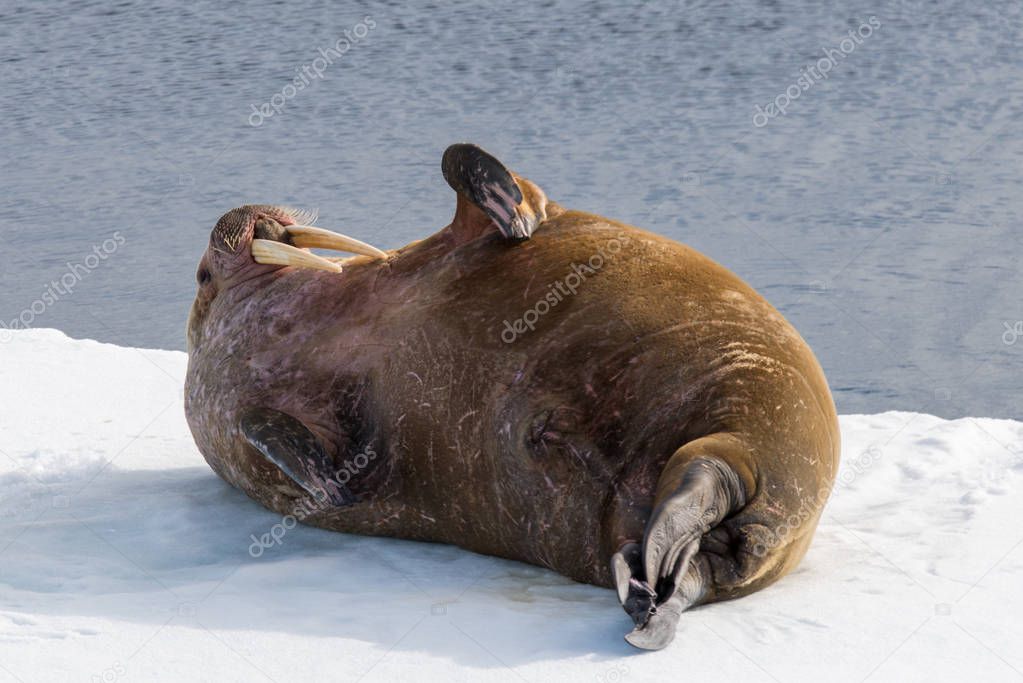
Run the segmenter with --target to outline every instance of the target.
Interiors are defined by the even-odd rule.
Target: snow
[[[1014,680],[1023,676],[1023,423],[975,417],[955,420],[904,412],[842,416],[844,458],[840,481],[801,567],[773,587],[741,600],[696,609],[684,615],[675,644],[658,653],[639,653],[621,640],[630,625],[611,591],[573,583],[548,571],[444,546],[342,535],[303,527],[274,527],[283,521],[220,481],[205,464],[191,440],[181,409],[185,354],[72,340],[56,330],[26,330],[0,340],[0,681],[519,680],[529,681],[878,680]],[[266,533],[280,538],[252,558],[250,545]]]

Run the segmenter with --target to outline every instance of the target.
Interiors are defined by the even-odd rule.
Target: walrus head
[[[458,196],[452,223],[426,239],[388,253],[347,236],[313,226],[314,214],[275,205],[247,205],[231,210],[217,221],[197,271],[198,290],[187,324],[189,363],[185,392],[185,413],[200,450],[217,473],[271,509],[287,510],[292,501],[312,499],[334,508],[353,505],[378,471],[365,472],[352,484],[333,478],[345,457],[373,444],[363,406],[379,356],[366,349],[387,349],[395,341],[380,329],[395,320],[402,301],[413,300],[424,277],[458,273],[449,262],[433,267],[453,250],[474,251],[469,243],[489,235],[514,244],[528,239],[555,209],[538,186],[510,172],[496,159],[475,145],[455,144],[444,153],[441,171]],[[336,260],[311,253],[310,248],[347,251],[357,256]],[[387,292],[390,300],[366,296],[373,291]],[[383,472],[382,457],[373,465]]]
[[[198,290],[188,321],[188,339],[190,348],[194,343],[197,329],[211,302],[220,292],[243,283],[250,283],[258,278],[288,266],[339,273],[344,269],[338,260],[325,258],[307,251],[312,248],[329,249],[363,255],[378,259],[387,259],[387,252],[345,235],[309,225],[317,219],[315,213],[287,207],[268,205],[247,205],[229,211],[218,220],[211,234],[208,247],[200,262],[196,275]]]
[[[388,253],[356,239],[311,225],[316,219],[316,213],[283,206],[267,205],[246,205],[229,211],[218,220],[211,234],[208,247],[200,262],[196,274],[198,289],[188,320],[187,337],[189,351],[196,345],[198,332],[214,298],[227,289],[244,285],[247,291],[256,291],[263,276],[288,267],[341,273],[344,259],[329,259],[310,253],[309,248],[336,250],[378,259],[388,259]],[[536,184],[511,172],[494,157],[475,145],[460,143],[450,146],[444,153],[441,166],[444,178],[457,195],[456,213],[449,225],[442,231],[454,245],[464,244],[496,229],[506,240],[517,241],[529,239],[533,232],[551,213],[559,210]]]

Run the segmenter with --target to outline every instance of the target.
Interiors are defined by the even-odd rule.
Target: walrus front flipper
[[[352,505],[358,501],[347,487],[334,477],[334,469],[319,440],[302,422],[288,414],[268,408],[249,408],[242,411],[239,422],[241,431],[246,440],[290,480],[321,503],[339,507]]]
[[[442,171],[445,179],[458,196],[455,216],[450,227],[460,243],[468,241],[485,233],[490,226],[496,226],[505,238],[513,240],[528,239],[537,227],[546,217],[546,197],[540,188],[526,179],[515,176],[497,159],[477,146],[465,142],[449,146],[442,158]]]

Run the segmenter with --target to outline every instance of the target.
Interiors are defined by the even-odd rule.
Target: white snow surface
[[[72,340],[56,330],[26,330],[0,341],[0,681],[433,681],[565,681],[1020,680],[1023,676],[1023,422],[982,418],[950,420],[904,412],[841,416],[844,464],[809,553],[797,570],[773,586],[745,599],[702,607],[683,614],[676,641],[663,652],[640,653],[622,641],[631,624],[611,591],[574,583],[547,570],[438,545],[352,536],[296,526],[256,558],[249,553],[251,542],[283,521],[213,475],[192,442],[181,408],[186,354]]]

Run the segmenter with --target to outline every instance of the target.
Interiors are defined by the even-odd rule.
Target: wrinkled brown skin
[[[457,225],[394,252],[386,262],[354,257],[340,274],[255,264],[244,255],[236,273],[214,273],[213,282],[201,288],[190,318],[186,413],[199,449],[218,475],[278,514],[293,512],[300,492],[239,435],[237,413],[246,406],[279,409],[301,420],[317,434],[338,466],[370,445],[379,456],[348,485],[364,500],[353,507],[316,512],[304,521],[326,529],[454,544],[470,550],[544,566],[581,582],[611,587],[609,559],[624,541],[641,541],[661,481],[660,501],[681,474],[661,471],[677,449],[706,435],[729,434],[734,447],[717,454],[741,476],[748,504],[705,535],[697,560],[710,568],[712,583],[699,602],[739,597],[772,582],[796,565],[806,551],[839,461],[839,434],[834,406],[820,367],[804,341],[772,306],[731,272],[684,245],[618,222],[547,203],[546,218],[528,241],[512,242],[489,229],[476,238]],[[511,344],[501,340],[506,323],[520,318],[579,265],[618,240],[622,248]],[[218,260],[211,250],[202,268]]]

